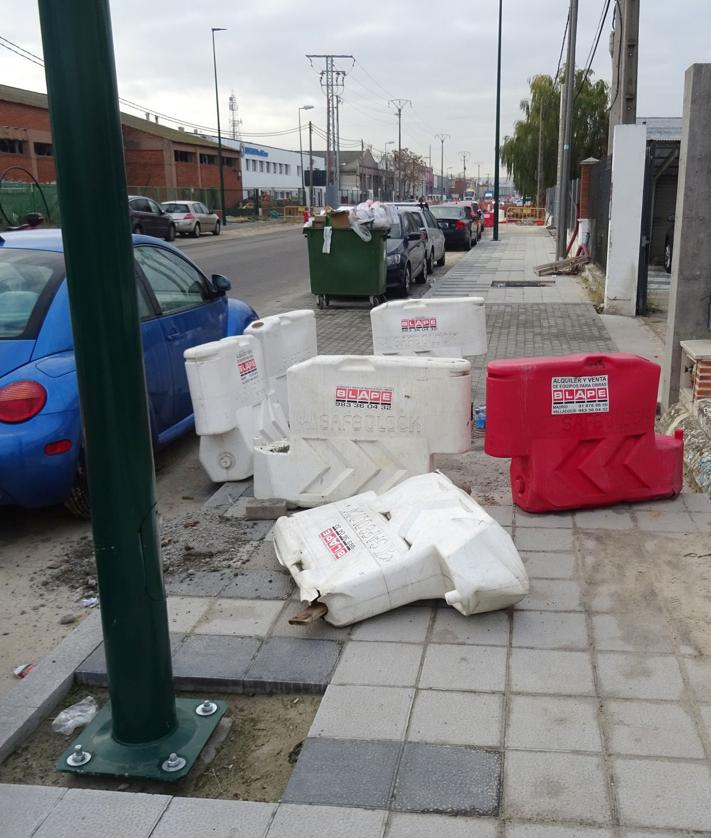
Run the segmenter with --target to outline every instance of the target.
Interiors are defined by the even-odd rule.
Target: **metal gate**
[[[609,214],[611,190],[612,156],[607,156],[591,167],[591,173],[589,199],[589,213],[591,221],[591,232],[589,248],[592,260],[603,269],[606,269],[609,225]]]
[[[655,146],[653,142],[649,142],[646,146],[640,237],[640,248],[638,270],[636,304],[636,315],[643,315],[647,313],[648,276],[653,213],[654,178],[655,172]]]

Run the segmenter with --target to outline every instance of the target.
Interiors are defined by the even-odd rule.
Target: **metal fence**
[[[37,185],[33,183],[3,181],[0,185],[0,214],[3,218],[0,222],[13,226],[21,224],[28,213],[40,212],[50,224],[59,224],[60,217],[56,183],[50,183]]]
[[[609,213],[611,186],[612,156],[607,156],[591,167],[590,191],[589,196],[589,212],[591,223],[591,234],[589,248],[592,260],[603,269],[606,269],[609,225]]]

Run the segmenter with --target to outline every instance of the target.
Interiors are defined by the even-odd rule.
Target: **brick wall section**
[[[590,199],[590,186],[592,170],[592,166],[596,161],[589,163],[585,162],[581,163],[580,172],[580,187],[579,210],[578,217],[582,219],[589,219]]]

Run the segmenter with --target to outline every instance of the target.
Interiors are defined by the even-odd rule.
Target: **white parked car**
[[[203,233],[220,234],[221,224],[219,216],[215,213],[210,211],[203,203],[195,201],[170,201],[161,203],[163,209],[175,222],[176,231],[182,236],[189,235],[193,237],[198,237]]]
[[[420,229],[424,230],[426,237],[425,241],[426,249],[427,275],[431,275],[434,271],[434,265],[441,266],[445,265],[445,237],[437,221],[427,207],[415,202],[400,202],[394,205],[416,214],[421,220]]]

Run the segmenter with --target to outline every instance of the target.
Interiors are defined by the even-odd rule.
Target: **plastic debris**
[[[442,598],[464,616],[510,607],[528,594],[528,577],[510,535],[470,497],[440,472],[414,476],[379,496],[371,492],[278,519],[274,529],[274,545],[278,560],[288,569],[300,589],[300,598],[315,614],[317,605],[327,621],[336,626],[347,625],[421,599]]]
[[[84,597],[81,601],[81,605],[86,608],[92,608],[96,607],[99,603],[98,597],[94,596]]]
[[[68,735],[72,734],[77,728],[83,727],[90,723],[94,718],[98,710],[98,706],[95,699],[91,696],[86,696],[85,698],[60,712],[52,722],[51,725],[53,732]]]
[[[21,679],[25,678],[34,667],[35,664],[32,663],[20,665],[14,668],[13,672],[16,678]]]

